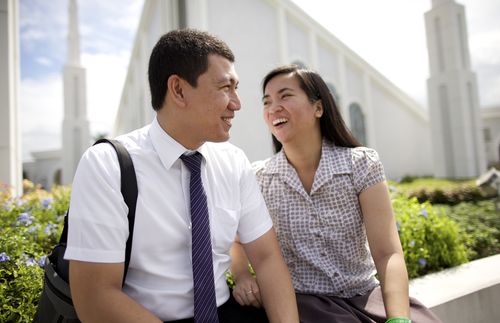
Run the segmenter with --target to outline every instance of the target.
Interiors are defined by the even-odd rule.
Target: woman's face
[[[263,98],[263,108],[264,119],[272,134],[284,145],[299,140],[306,140],[320,130],[320,118],[323,112],[321,101],[311,102],[300,86],[297,77],[291,74],[281,74],[271,79],[266,85]]]

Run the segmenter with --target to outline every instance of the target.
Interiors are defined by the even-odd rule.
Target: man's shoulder
[[[220,143],[212,142],[207,142],[205,145],[205,149],[211,154],[215,156],[231,157],[246,158],[246,156],[243,150],[235,145],[231,143],[226,141],[227,142],[218,142]]]
[[[116,137],[114,139],[120,142],[127,150],[131,156],[146,146],[148,141],[147,139],[149,126],[147,126],[142,128],[132,131],[126,134],[123,134]],[[111,145],[102,143],[103,144],[94,145],[88,148],[82,157],[91,163],[96,162],[102,162],[117,161],[115,149]]]
[[[120,141],[129,151],[139,149],[147,144],[149,140],[149,134],[150,124],[145,126],[134,130],[128,133],[117,136],[116,140]]]

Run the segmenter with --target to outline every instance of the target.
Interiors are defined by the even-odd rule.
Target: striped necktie
[[[192,259],[194,290],[194,319],[196,323],[218,323],[218,319],[214,280],[210,227],[209,216],[206,196],[201,179],[201,167],[202,155],[198,152],[191,155],[183,155],[180,157],[183,162],[190,171],[190,199],[191,211],[192,233]]]

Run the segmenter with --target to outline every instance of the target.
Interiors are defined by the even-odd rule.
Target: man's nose
[[[230,100],[229,104],[229,108],[232,110],[240,110],[241,108],[241,102],[238,93],[235,91],[231,97]]]

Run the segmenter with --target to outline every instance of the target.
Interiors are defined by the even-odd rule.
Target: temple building
[[[263,120],[260,88],[262,76],[278,65],[295,63],[318,71],[327,82],[350,129],[363,144],[379,151],[388,179],[397,179],[407,175],[416,176],[430,175],[452,178],[469,178],[478,176],[500,160],[500,106],[484,108],[479,107],[479,93],[475,74],[471,67],[464,7],[453,0],[432,0],[430,10],[425,13],[426,34],[430,68],[428,83],[428,108],[418,103],[312,18],[290,0],[145,0],[133,47],[112,136],[122,134],[150,123],[155,116],[151,106],[147,74],[148,61],[152,49],[161,35],[173,29],[190,27],[205,30],[223,38],[234,51],[236,58],[236,69],[241,81],[238,91],[243,105],[233,123],[230,141],[243,149],[251,161],[267,158],[273,153],[270,134]],[[34,162],[24,164],[24,172],[27,177],[47,188],[56,183],[70,184],[79,157],[89,145],[89,128],[86,112],[85,70],[80,63],[80,57],[76,1],[70,0],[67,62],[64,68],[64,113],[62,150],[33,153]]]

